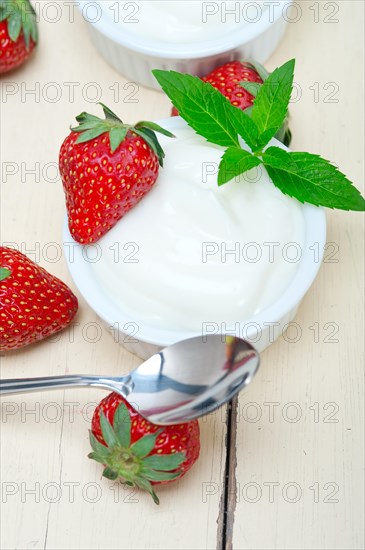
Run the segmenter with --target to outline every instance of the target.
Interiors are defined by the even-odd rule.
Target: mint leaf
[[[294,74],[295,60],[293,59],[273,71],[264,82],[261,86],[254,101],[251,116],[256,125],[259,132],[259,136],[257,144],[258,148],[264,147],[281,127],[287,115],[289,102],[292,90]]]
[[[300,201],[331,208],[361,211],[365,209],[365,201],[346,176],[328,161],[310,153],[291,153],[276,147],[270,147],[263,153],[263,149],[275,134],[288,145],[291,138],[287,116],[289,102],[293,84],[295,60],[292,59],[269,75],[260,67],[264,83],[251,89],[257,94],[252,107],[244,111],[235,107],[217,90],[197,77],[172,71],[153,70],[153,74],[182,116],[191,127],[209,142],[228,148],[223,155],[219,167],[218,184],[222,185],[263,162],[274,184],[284,193]],[[239,136],[243,139],[254,154],[241,148]],[[148,134],[151,130],[147,126],[144,130]],[[136,134],[141,131],[137,127]]]
[[[275,186],[279,188],[283,193],[295,198],[301,202],[307,202],[315,205],[346,210],[365,211],[365,201],[358,190],[352,184],[333,164],[317,155],[300,152],[288,152],[276,147],[270,147],[263,153],[263,162],[266,169]]]
[[[261,160],[245,150],[234,147],[227,149],[223,155],[219,166],[218,179],[218,185],[220,186],[249,170],[261,164]]]
[[[240,109],[230,104],[230,103],[227,99],[229,106],[230,111],[229,115],[239,135],[248,146],[254,151],[258,149],[257,145],[258,133],[257,127],[248,114]]]
[[[181,115],[192,128],[198,133],[207,139],[209,142],[223,146],[239,146],[237,132],[229,119],[227,107],[225,98],[218,92],[219,97],[215,100],[216,90],[209,84],[204,83],[197,77],[172,71],[152,70],[153,74],[161,86]]]
[[[232,105],[221,93],[208,83],[203,82],[200,78],[172,71],[152,70],[153,74],[180,114],[185,120],[198,134],[203,136],[209,142],[226,147],[239,147],[238,133],[252,150],[256,150],[257,129],[250,117]]]
[[[289,115],[288,115],[283,124],[274,137],[279,141],[285,145],[287,147],[289,147],[292,139],[292,134],[289,125]]]

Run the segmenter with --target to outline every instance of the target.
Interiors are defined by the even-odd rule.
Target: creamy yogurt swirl
[[[302,204],[284,195],[274,186],[263,168],[253,170],[221,187],[217,186],[217,168],[224,148],[210,144],[187,126],[175,131],[176,139],[160,138],[166,154],[165,162],[155,185],[139,204],[124,216],[111,231],[100,240],[100,260],[91,265],[102,289],[127,316],[150,326],[181,330],[200,330],[204,322],[233,323],[250,318],[274,302],[292,281],[298,266],[295,250],[304,246],[304,220]]]
[[[272,0],[241,1],[221,0],[210,2],[203,0],[143,0],[139,1],[121,0],[102,0],[101,5],[104,15],[111,20],[125,32],[130,33],[159,42],[187,44],[193,42],[199,43],[206,40],[213,39],[223,34],[228,34],[247,25],[256,23],[261,19],[271,2],[275,8],[279,3]]]

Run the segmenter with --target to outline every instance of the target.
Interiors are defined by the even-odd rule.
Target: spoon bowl
[[[18,379],[9,379],[0,381],[0,396],[19,393],[74,387],[88,387],[92,386],[117,392],[127,400],[144,418],[155,424],[168,425],[186,422],[212,412],[227,402],[251,381],[259,366],[259,355],[252,345],[242,339],[226,335],[206,335],[183,340],[165,348],[148,359],[126,376],[120,377],[74,375],[70,376]]]

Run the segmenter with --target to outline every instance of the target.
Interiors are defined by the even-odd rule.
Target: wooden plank
[[[328,250],[318,278],[301,305],[296,320],[301,331],[300,340],[291,343],[282,338],[263,354],[261,370],[254,383],[239,399],[237,430],[237,506],[235,514],[233,545],[234,549],[356,549],[364,547],[363,514],[363,373],[363,242],[364,228],[362,215],[328,211],[328,242],[334,243]],[[293,149],[317,152],[337,163],[360,189],[363,185],[364,120],[363,113],[363,38],[364,6],[362,2],[346,2],[340,1],[324,7],[324,3],[301,2],[303,17],[291,27],[276,54],[269,62],[272,68],[289,57],[297,57],[296,82],[301,86],[301,99],[292,105]],[[323,23],[323,17],[338,6],[337,23]],[[315,4],[320,10],[320,22],[313,22]],[[330,104],[328,94],[334,91],[335,102]],[[293,332],[287,335],[287,340],[296,337]]]
[[[297,320],[304,332],[300,341],[294,345],[282,339],[263,355],[263,366],[253,386],[240,398],[237,411],[237,485],[231,475],[230,484],[240,489],[233,523],[233,500],[224,537],[229,548],[228,525],[233,525],[233,548],[363,548],[361,447],[363,434],[361,361],[358,347],[362,340],[363,319],[359,308],[363,277],[362,246],[363,228],[358,214],[328,213],[329,240],[339,245],[338,263],[324,263],[318,280],[302,304]],[[202,422],[202,457],[190,475],[181,483],[161,491],[162,507],[154,508],[144,496],[135,504],[133,495],[121,493],[117,503],[109,483],[100,480],[100,470],[88,460],[86,404],[96,402],[102,394],[86,390],[13,399],[2,412],[1,428],[2,548],[214,548],[223,540],[216,524],[224,488],[221,483],[225,474],[225,418],[220,412]],[[2,239],[35,249],[42,265],[70,283],[63,256],[52,262],[50,243],[60,244],[64,208],[60,181],[52,183],[52,167],[66,128],[85,107],[91,81],[103,82],[103,101],[113,106],[115,90],[120,90],[116,110],[131,120],[168,116],[170,102],[160,93],[142,89],[136,91],[137,104],[128,102],[125,80],[108,68],[93,50],[79,18],[71,26],[63,17],[59,23],[41,22],[42,46],[36,58],[26,67],[5,80],[19,85],[19,92],[0,103],[3,126],[2,162],[16,162],[19,172],[2,183]],[[317,3],[323,19],[324,3],[302,2],[303,17],[290,28],[275,56],[270,61],[271,68],[294,55],[298,58],[297,79],[303,93],[299,102],[292,105],[293,149],[309,149],[336,161],[358,186],[362,183],[363,131],[362,83],[363,51],[362,42],[363,6],[362,2],[330,2],[340,7],[338,24],[313,23],[314,11],[307,8]],[[48,375],[69,372],[119,372],[119,365],[128,370],[139,362],[115,344],[103,328],[100,341],[92,343],[92,324],[98,321],[83,301],[74,336],[66,331],[56,343],[47,342],[1,360],[2,376]],[[285,483],[297,483],[304,494],[297,503],[285,501],[281,494]],[[46,98],[50,81],[60,84],[63,98],[55,104]],[[333,329],[325,323],[339,324],[339,342],[324,342]],[[70,103],[65,82],[76,82],[75,99]],[[335,104],[322,101],[333,90],[340,102]],[[39,161],[40,179],[23,172],[35,167]],[[257,503],[253,502],[255,484],[259,485],[263,495]],[[299,409],[303,415],[297,423],[287,419]],[[36,88],[39,81],[39,100],[25,91]],[[262,418],[255,423],[248,416],[262,410]],[[314,323],[318,323],[319,343],[314,342]],[[338,493],[331,495],[337,486],[324,488],[325,482],[338,484]],[[323,89],[330,81],[339,85],[337,89]],[[91,502],[99,489],[102,495],[96,503]],[[62,488],[60,501],[50,502]],[[293,499],[293,485],[285,497]],[[22,133],[13,120],[22,121]],[[52,420],[61,408],[60,420]],[[320,102],[313,102],[318,89]],[[25,494],[34,487],[35,494]],[[74,418],[70,412],[76,406]]]
[[[216,547],[219,506],[225,460],[225,422],[224,411],[210,416],[201,423],[202,457],[186,479],[160,490],[161,506],[157,507],[144,495],[121,489],[118,494],[112,483],[101,479],[101,467],[87,459],[89,422],[93,407],[105,393],[95,390],[67,391],[14,397],[2,401],[1,431],[2,549],[130,549],[199,549]],[[2,83],[14,83],[17,92],[4,98],[1,104],[2,126],[2,162],[13,163],[18,172],[3,181],[1,196],[2,241],[20,243],[39,263],[72,286],[61,247],[63,222],[65,211],[62,187],[51,168],[57,163],[59,147],[76,115],[86,109],[98,114],[99,108],[86,100],[98,91],[92,83],[101,83],[102,100],[127,121],[157,119],[169,116],[171,102],[161,93],[137,87],[134,96],[129,95],[135,88],[101,60],[91,45],[84,24],[79,16],[70,24],[65,16],[66,4],[59,23],[40,21],[40,47],[36,57],[23,69],[6,77]],[[64,331],[54,343],[48,341],[1,358],[1,377],[39,376],[72,373],[124,373],[139,364],[139,360],[122,349],[99,322],[96,316],[81,298],[75,329]],[[63,94],[56,104],[49,100],[58,86]],[[74,85],[74,98],[70,102],[69,91]],[[25,172],[36,169],[36,175]],[[35,95],[26,91],[36,89]]]

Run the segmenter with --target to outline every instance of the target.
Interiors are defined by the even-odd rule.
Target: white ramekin
[[[85,247],[75,242],[70,235],[66,217],[63,230],[63,239],[66,259],[70,273],[80,293],[114,335],[114,340],[131,352],[144,359],[149,357],[164,347],[180,340],[194,336],[199,336],[203,332],[175,330],[171,327],[164,329],[148,326],[136,318],[130,318],[107,296],[99,285],[91,264],[98,255],[97,245],[90,245],[92,251],[86,253]],[[275,341],[285,330],[294,317],[301,301],[313,282],[321,265],[326,238],[326,220],[324,210],[309,204],[302,204],[305,224],[305,241],[296,273],[291,283],[275,302],[251,318],[238,320],[234,325],[228,325],[224,332],[233,331],[235,335],[249,340],[258,351],[262,351]],[[158,121],[159,124],[172,132],[187,125],[179,116]],[[295,341],[298,330],[297,325],[289,337],[291,341]],[[205,330],[218,333],[222,331],[213,326]],[[271,143],[286,149],[282,144],[273,139]],[[125,288],[126,294],[129,288]]]
[[[157,42],[129,33],[124,33],[111,19],[104,17],[95,17],[95,21],[87,20],[87,6],[91,4],[101,4],[102,0],[92,3],[88,0],[79,0],[77,3],[88,25],[89,32],[94,46],[109,64],[131,81],[150,87],[160,89],[151,71],[155,69],[174,70],[200,76],[204,75],[220,65],[229,61],[240,59],[252,59],[264,63],[275,50],[284,33],[288,18],[283,16],[293,0],[281,1],[281,5],[272,10],[267,7],[262,12],[257,21],[246,23],[241,30],[235,31],[214,40],[190,44],[177,44]]]

